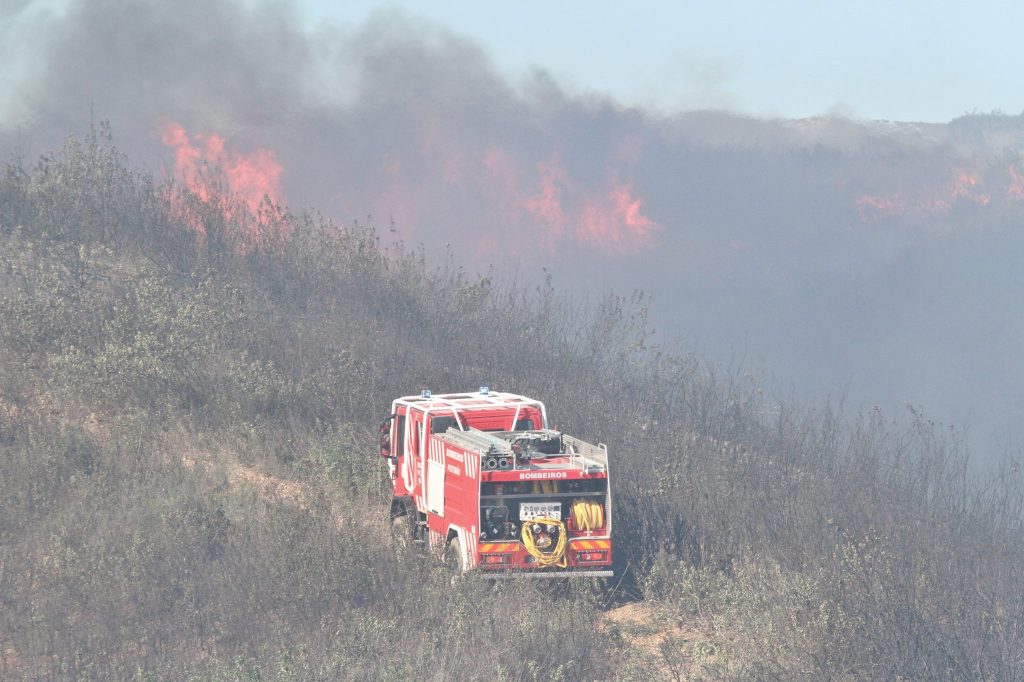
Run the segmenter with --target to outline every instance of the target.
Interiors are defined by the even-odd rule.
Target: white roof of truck
[[[541,401],[517,394],[484,390],[479,392],[463,393],[432,394],[427,391],[419,395],[408,396],[397,399],[393,402],[392,414],[399,405],[412,409],[427,412],[446,413],[505,408],[519,410],[525,407],[535,407],[540,410],[545,429],[547,426],[547,418],[545,406]]]

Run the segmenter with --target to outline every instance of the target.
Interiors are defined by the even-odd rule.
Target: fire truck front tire
[[[458,537],[454,537],[449,542],[445,550],[444,557],[444,564],[450,574],[455,575],[461,574],[465,568],[461,543]]]
[[[392,534],[396,541],[403,546],[407,543],[412,541],[412,533],[409,527],[410,523],[407,516],[398,516],[391,519]]]

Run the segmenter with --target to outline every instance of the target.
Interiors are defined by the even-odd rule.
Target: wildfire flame
[[[1007,191],[1007,198],[1012,201],[1019,201],[1024,200],[1024,176],[1017,170],[1016,166],[1011,164],[1008,168],[1008,173],[1010,177],[1010,182]]]
[[[519,200],[523,208],[546,228],[543,235],[549,246],[561,238],[564,233],[569,220],[563,207],[563,190],[567,180],[565,170],[558,162],[537,164],[538,180],[537,190]]]
[[[954,172],[954,178],[950,183],[948,187],[950,196],[955,200],[964,200],[982,205],[988,205],[991,199],[990,195],[977,192],[980,181],[978,175],[958,168]]]
[[[573,177],[558,158],[536,164],[534,175],[520,172],[509,154],[498,148],[490,148],[484,155],[484,165],[506,196],[506,209],[512,212],[510,220],[536,224],[540,229],[539,242],[551,250],[566,237],[591,245],[610,253],[623,253],[648,247],[655,232],[661,226],[643,213],[643,199],[635,195],[632,183],[608,179],[596,188]]]
[[[658,226],[641,213],[643,200],[634,196],[631,183],[614,185],[605,196],[589,201],[583,209],[577,231],[585,238],[608,247],[627,248],[648,242],[651,232]]]
[[[229,150],[223,137],[215,133],[197,133],[191,136],[182,125],[172,122],[161,126],[161,142],[174,151],[174,177],[206,204],[217,202],[226,218],[236,217],[239,203],[247,208],[257,221],[253,234],[243,235],[246,243],[266,239],[271,225],[275,226],[279,235],[285,224],[276,205],[281,201],[280,178],[283,169],[272,150],[259,148],[247,154]],[[205,236],[205,231],[200,222],[192,216],[185,219],[199,235]],[[225,192],[219,192],[218,180],[223,180]]]
[[[907,211],[907,201],[900,192],[885,196],[871,195],[863,195],[856,200],[857,212],[863,222],[873,222],[885,218],[903,214]]]
[[[860,219],[864,222],[872,223],[913,212],[948,214],[957,204],[972,204],[980,206],[988,206],[991,201],[991,195],[981,191],[982,182],[978,175],[962,168],[954,168],[952,172],[953,177],[939,188],[926,188],[913,193],[908,197],[905,193],[898,192],[882,195],[865,194],[856,199],[855,203]],[[1024,198],[1024,183],[1021,188]]]
[[[480,255],[537,248],[553,251],[568,242],[590,245],[608,253],[629,253],[649,247],[660,225],[645,214],[644,201],[629,178],[628,168],[639,157],[639,141],[625,145],[631,153],[610,159],[605,173],[584,180],[570,172],[557,153],[541,162],[524,161],[500,146],[475,147],[448,133],[442,125],[425,125],[422,141],[417,150],[419,157],[389,156],[381,160],[384,179],[377,200],[409,238],[424,215],[430,216],[443,201],[464,198],[490,206],[492,211],[475,234],[473,248]],[[161,140],[174,153],[174,177],[204,203],[217,203],[226,218],[236,217],[233,206],[245,206],[257,218],[258,228],[265,229],[264,212],[281,200],[280,179],[283,170],[272,150],[261,148],[245,153],[234,150],[222,136],[214,132],[190,133],[180,124],[171,122],[161,127]],[[200,236],[205,236],[199,219],[184,217]],[[244,241],[266,238],[266,234],[242,235]],[[421,180],[426,176],[435,180],[433,187]]]

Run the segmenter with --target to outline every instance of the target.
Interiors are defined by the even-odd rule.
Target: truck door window
[[[400,415],[394,420],[397,436],[394,440],[396,444],[393,450],[395,456],[404,455],[405,453],[404,447],[405,437],[405,415]]]
[[[451,427],[456,427],[457,423],[454,416],[433,416],[431,419],[431,426],[430,430],[432,434],[444,433]]]
[[[417,457],[420,455],[420,445],[422,434],[423,425],[422,416],[418,413],[413,413],[410,418],[411,419],[410,430],[410,439],[407,452],[411,455]]]

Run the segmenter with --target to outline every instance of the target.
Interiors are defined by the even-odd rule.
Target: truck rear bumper
[[[518,571],[505,571],[497,572],[485,571],[481,573],[490,578],[500,579],[525,578],[562,578],[585,577],[614,577],[614,572],[611,570],[574,570],[552,571],[535,571],[522,570]]]

